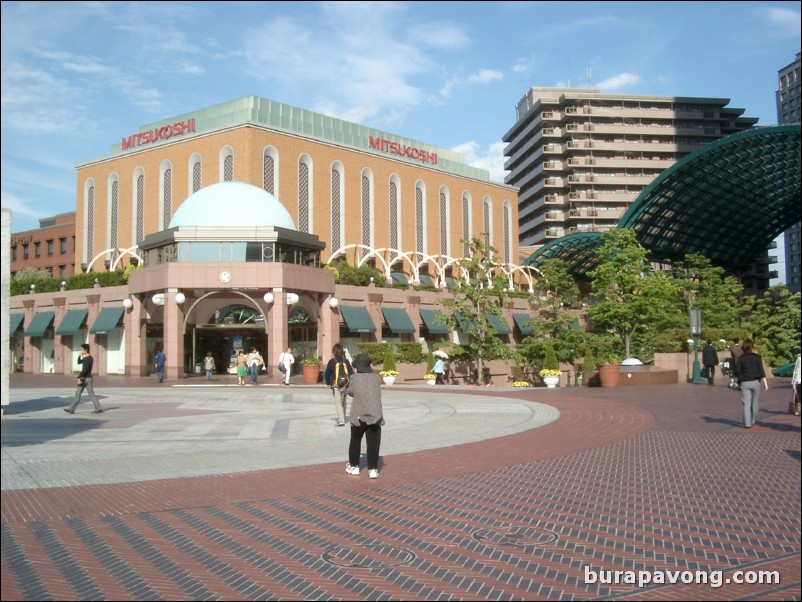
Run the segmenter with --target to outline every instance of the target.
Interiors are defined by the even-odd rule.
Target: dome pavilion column
[[[318,296],[318,313],[319,317],[318,344],[318,354],[323,358],[324,366],[332,356],[331,351],[333,345],[339,342],[339,331],[340,317],[338,305],[339,301],[334,295],[326,294],[322,294]]]
[[[132,295],[126,299],[131,303],[123,302],[124,312],[123,322],[126,335],[125,340],[126,354],[125,376],[147,376],[147,348],[146,344],[147,328],[147,322],[144,298],[140,295]]]
[[[274,295],[274,301],[269,309],[266,322],[268,330],[268,358],[266,362],[270,370],[269,375],[278,379],[281,375],[276,368],[280,354],[287,349],[289,345],[288,336],[288,315],[287,294],[282,288],[277,288],[272,291]],[[297,362],[301,358],[296,358]]]
[[[185,364],[183,327],[184,314],[183,307],[176,302],[177,289],[169,288],[165,294],[163,310],[164,318],[164,352],[167,359],[165,367],[165,378],[172,380],[185,378],[184,368]]]

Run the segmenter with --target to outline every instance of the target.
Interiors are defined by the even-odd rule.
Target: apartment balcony
[[[546,212],[545,217],[545,221],[558,221],[562,222],[564,219],[564,213],[560,211],[550,211],[552,210]]]
[[[575,208],[569,210],[569,217],[573,218],[596,217],[598,216],[598,211],[594,208]]]
[[[562,165],[560,161],[556,161],[550,160],[543,163],[544,169],[553,170],[558,170],[562,168]]]
[[[560,227],[550,227],[545,230],[545,238],[549,240],[559,238],[565,235],[565,229]]]
[[[541,114],[541,119],[545,121],[547,120],[552,121],[556,120],[557,121],[561,120],[563,116],[560,111],[548,110],[550,111],[543,111]]]
[[[544,127],[541,134],[545,137],[561,137],[562,135],[560,128],[550,127]]]
[[[564,205],[566,201],[566,196],[559,194],[548,194],[544,196],[544,200],[545,204],[550,205]]]

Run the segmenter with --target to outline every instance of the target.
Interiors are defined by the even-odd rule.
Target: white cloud
[[[1,204],[3,208],[11,209],[12,224],[14,219],[14,215],[17,214],[38,219],[45,217],[49,214],[39,209],[34,208],[15,195],[7,192],[0,193]]]
[[[612,90],[618,90],[641,82],[640,76],[632,73],[625,73],[627,72],[615,75],[599,83],[595,87],[599,88],[604,92],[608,92]]]
[[[475,83],[480,84],[487,84],[495,81],[502,80],[504,76],[503,73],[497,70],[487,69],[481,69],[468,77],[467,82],[471,84]]]
[[[800,29],[800,11],[796,11],[784,8],[769,7],[765,10],[764,17],[773,27],[781,28],[782,33],[799,35]]]
[[[469,141],[450,149],[464,155],[466,164],[479,168],[487,170],[493,182],[504,183],[504,178],[509,172],[503,167],[506,160],[504,153],[505,143],[500,141],[492,144],[486,150],[482,150],[476,141]]]

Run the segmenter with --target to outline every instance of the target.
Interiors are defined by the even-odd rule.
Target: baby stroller
[[[731,358],[724,358],[721,363],[721,370],[723,375],[729,379],[728,384],[728,388],[734,390],[740,390],[740,385],[734,373],[734,360]]]

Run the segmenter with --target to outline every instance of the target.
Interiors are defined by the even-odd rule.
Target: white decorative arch
[[[102,257],[112,252],[114,258],[113,262],[110,264],[109,271],[114,271],[124,255],[130,255],[141,263],[143,261],[136,251],[137,251],[139,246],[135,245],[128,248],[109,248],[95,255],[89,263],[88,263],[85,271],[88,272],[92,271],[92,267],[95,262]]]
[[[182,335],[186,333],[186,329],[189,318],[192,312],[200,302],[214,295],[224,295],[235,294],[240,296],[247,300],[249,304],[253,306],[258,312],[262,314],[266,333],[267,331],[267,317],[260,306],[255,301],[244,292],[236,290],[227,289],[209,292],[196,299],[185,313],[182,325]]]

